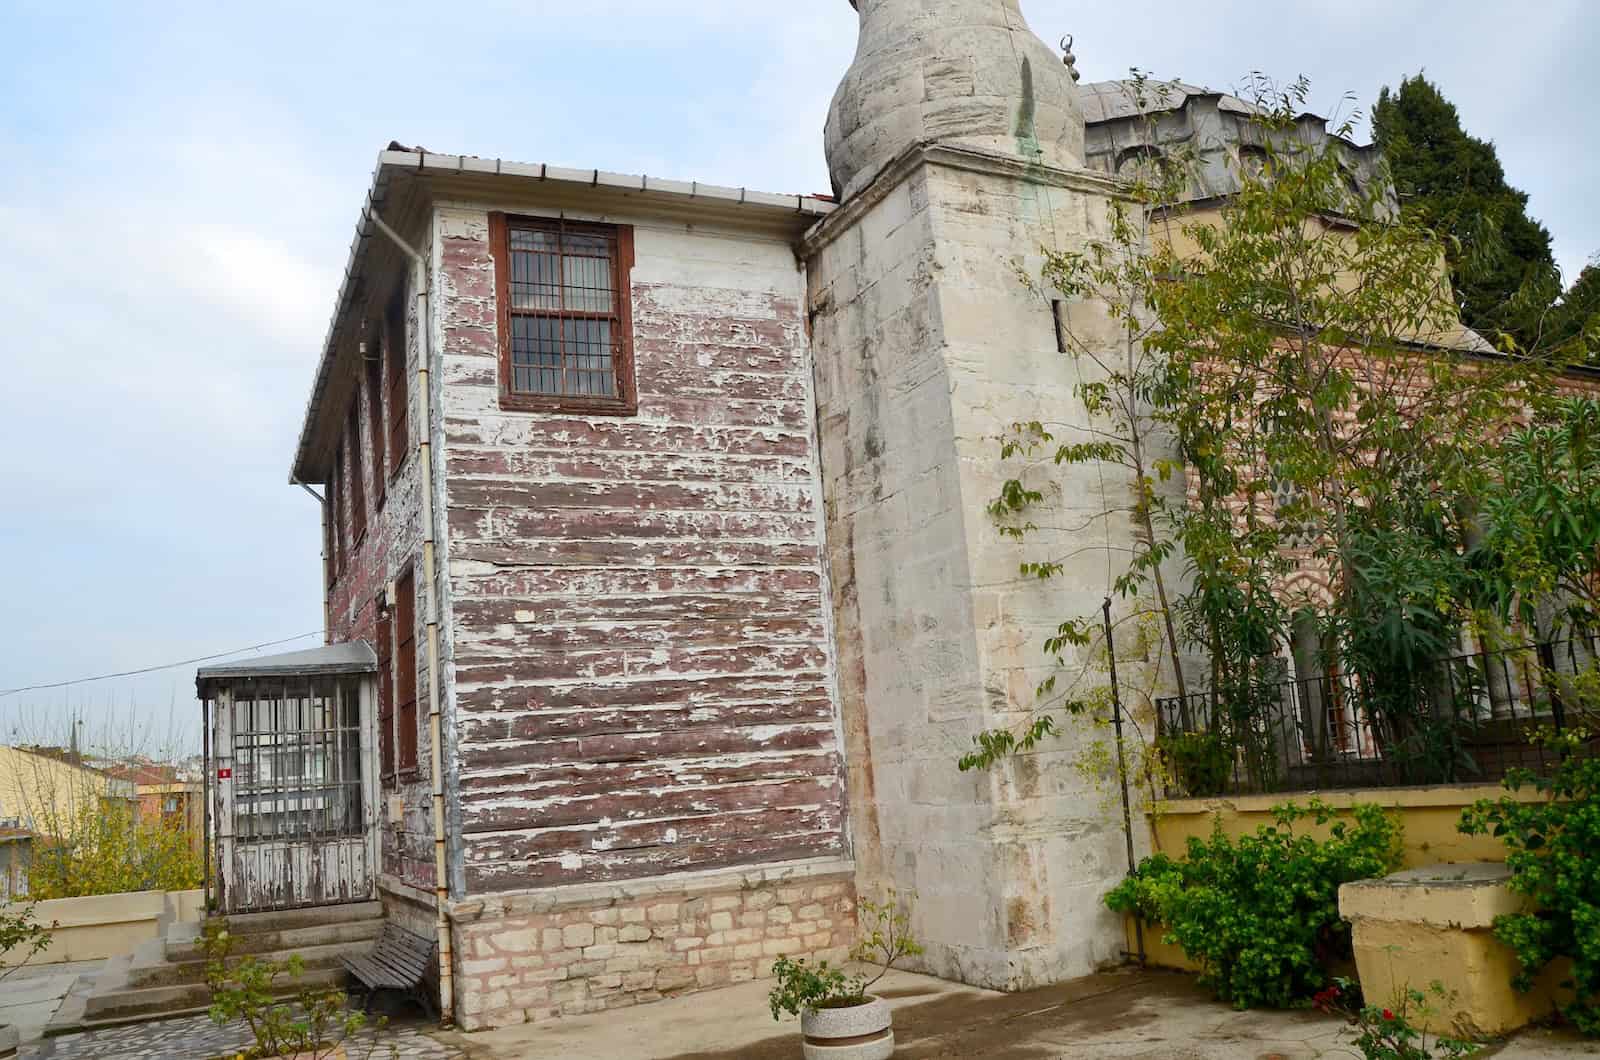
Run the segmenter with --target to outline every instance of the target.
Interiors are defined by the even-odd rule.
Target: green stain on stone
[[[1036,125],[1036,101],[1030,60],[1024,56],[1021,67],[1022,97],[1014,132],[1020,154],[1036,160],[1042,157],[1043,152],[1037,138]]]

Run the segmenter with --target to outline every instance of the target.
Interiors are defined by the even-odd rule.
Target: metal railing
[[[1211,691],[1157,700],[1158,740],[1168,764],[1167,795],[1173,797],[1494,782],[1516,767],[1545,773],[1558,758],[1537,736],[1543,730],[1565,731],[1582,718],[1600,680],[1600,638],[1586,637],[1480,652],[1439,660],[1422,675],[1396,680],[1373,675],[1346,673],[1260,684],[1221,694]],[[1590,739],[1580,752],[1600,755],[1600,739]],[[1579,693],[1583,681],[1594,681],[1586,698]]]

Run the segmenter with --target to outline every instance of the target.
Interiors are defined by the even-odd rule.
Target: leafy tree
[[[1551,341],[1558,344],[1573,343],[1577,348],[1572,351],[1572,359],[1600,366],[1600,256],[1597,256],[1579,275],[1552,313],[1550,332]]]
[[[1373,112],[1373,135],[1391,166],[1407,219],[1435,229],[1444,237],[1456,295],[1464,323],[1492,338],[1507,333],[1521,349],[1534,348],[1548,341],[1546,317],[1560,290],[1548,229],[1527,215],[1528,194],[1509,184],[1493,143],[1468,135],[1455,108],[1433,83],[1420,74],[1402,80],[1397,91],[1383,88]]]
[[[30,894],[37,900],[149,890],[185,890],[202,885],[201,857],[194,849],[189,832],[177,824],[166,820],[136,821],[132,809],[118,804],[95,805],[85,799],[79,803],[76,822],[58,833],[60,837],[35,850],[30,870]]]
[[[1518,421],[1529,399],[1549,381],[1546,365],[1528,358],[1488,358],[1466,351],[1434,234],[1413,218],[1391,216],[1389,190],[1380,182],[1353,189],[1347,180],[1342,136],[1309,142],[1294,133],[1309,88],[1303,80],[1281,90],[1267,87],[1259,94],[1261,139],[1268,163],[1258,176],[1242,169],[1240,190],[1214,214],[1198,215],[1183,226],[1184,240],[1167,248],[1150,301],[1161,323],[1146,340],[1167,366],[1163,407],[1202,497],[1217,497],[1216,511],[1200,506],[1177,514],[1178,535],[1196,568],[1196,592],[1212,580],[1236,579],[1233,607],[1217,616],[1228,595],[1209,605],[1216,627],[1236,632],[1239,674],[1254,680],[1246,657],[1275,655],[1286,639],[1288,612],[1317,612],[1343,649],[1347,669],[1385,678],[1393,693],[1380,702],[1392,741],[1407,741],[1427,706],[1416,697],[1460,626],[1464,512],[1492,476],[1495,439]],[[1328,586],[1298,589],[1283,575],[1283,556],[1302,570],[1326,574]]]
[[[1553,620],[1566,627],[1592,631],[1600,629],[1600,451],[1600,400],[1588,396],[1554,399],[1531,424],[1508,435],[1498,453],[1498,480],[1481,508],[1482,538],[1472,556],[1488,608],[1504,618],[1517,620],[1543,640],[1554,634]]]
[[[1153,582],[1157,609],[1178,620],[1175,639],[1210,656],[1210,690],[1237,718],[1222,725],[1243,741],[1264,734],[1254,694],[1272,675],[1295,612],[1313,614],[1340,648],[1346,669],[1387,680],[1379,706],[1389,747],[1428,746],[1428,679],[1455,639],[1465,615],[1467,515],[1495,473],[1495,444],[1549,385],[1551,363],[1529,356],[1490,358],[1468,348],[1435,234],[1414,216],[1393,216],[1391,189],[1381,181],[1353,186],[1346,154],[1347,123],[1328,138],[1306,139],[1297,123],[1310,89],[1303,79],[1284,89],[1258,81],[1255,139],[1262,155],[1237,164],[1238,191],[1221,205],[1172,216],[1159,201],[1140,204],[1163,224],[1131,218],[1083,254],[1052,257],[1047,281],[1105,303],[1126,332],[1113,351],[1099,346],[1098,376],[1078,392],[1094,423],[1083,438],[1058,441],[1027,424],[1003,455],[1042,451],[1055,464],[1087,463],[1131,479],[1137,539],[1117,588],[1140,597]],[[963,766],[986,765],[1055,731],[1046,709],[1064,698],[1050,679],[1026,730],[982,733]],[[1028,534],[1027,512],[1045,496],[1044,487],[1016,478],[990,510],[1015,537]],[[1093,639],[1089,620],[1069,617],[1044,647],[1051,656]],[[1190,569],[1182,593],[1161,592],[1159,558],[1179,548]],[[1154,484],[1181,469],[1187,487],[1183,501],[1164,506]],[[1260,786],[1270,786],[1274,757],[1245,748],[1244,762]],[[1052,577],[1069,557],[1024,562],[1024,575]],[[1068,352],[1091,357],[1093,333]],[[1175,448],[1155,453],[1152,438]],[[1082,712],[1087,696],[1067,699]]]

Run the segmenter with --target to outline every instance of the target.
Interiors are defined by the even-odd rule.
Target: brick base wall
[[[456,1016],[463,1030],[477,1030],[631,1005],[732,983],[768,977],[778,955],[807,955],[840,962],[855,936],[854,868],[847,862],[829,860],[601,885],[582,885],[457,903],[454,908]]]

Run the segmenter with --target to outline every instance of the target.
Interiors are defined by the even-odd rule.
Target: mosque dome
[[[1085,128],[1073,72],[1028,28],[1016,0],[850,0],[859,13],[860,31],[856,56],[832,100],[825,130],[826,153],[836,193],[845,199],[854,194],[911,144],[936,142],[1006,153],[1030,162],[1066,169],[1083,165]]]

